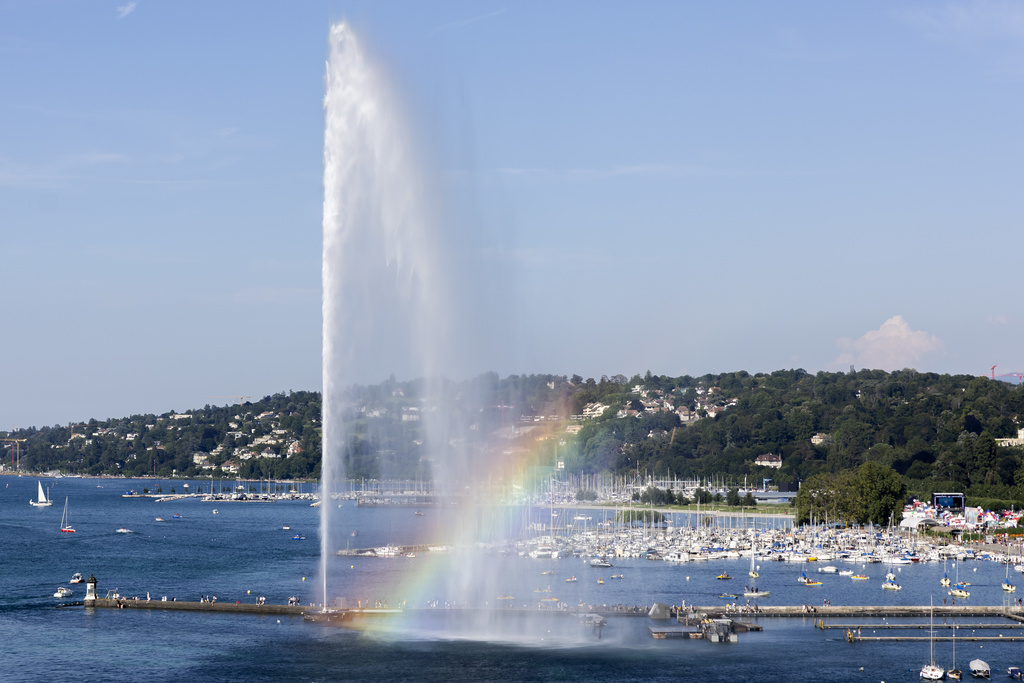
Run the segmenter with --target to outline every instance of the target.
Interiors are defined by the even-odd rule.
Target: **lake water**
[[[293,595],[306,604],[318,600],[319,512],[304,501],[264,503],[157,502],[120,497],[126,489],[156,488],[157,482],[66,478],[45,481],[55,505],[40,509],[28,506],[36,491],[36,478],[0,477],[0,641],[4,642],[1,680],[178,681],[196,677],[213,681],[443,680],[566,681],[778,681],[809,678],[819,681],[913,681],[928,658],[928,643],[845,643],[840,632],[814,629],[810,619],[760,619],[764,632],[742,634],[735,644],[650,639],[647,618],[614,618],[599,639],[569,619],[538,619],[523,627],[502,619],[453,623],[443,603],[506,604],[498,599],[515,597],[515,604],[543,608],[558,601],[570,604],[719,604],[722,590],[741,591],[750,562],[744,559],[675,565],[638,559],[615,560],[615,569],[596,570],[579,558],[544,560],[479,552],[453,553],[443,558],[337,558],[329,580],[332,592],[349,600],[387,601],[421,609],[432,600],[439,610],[418,610],[385,632],[358,632],[306,623],[301,618],[134,610],[59,608],[53,594],[59,584],[74,589],[73,602],[84,597],[84,584],[69,585],[72,572],[97,576],[100,594],[115,588],[125,596],[198,600],[203,594],[230,601],[284,603]],[[760,588],[772,591],[766,604],[926,604],[943,599],[942,564],[905,565],[899,573],[900,592],[881,591],[885,565],[849,566],[871,577],[865,582],[815,573],[825,585],[809,589],[795,580],[812,566],[761,562]],[[422,518],[403,508],[357,508],[342,500],[342,524],[358,533],[352,543],[365,546],[438,540],[455,523],[428,509]],[[996,562],[962,562],[961,577],[971,581],[971,604],[999,605],[1013,601],[1000,591],[1005,568]],[[1018,643],[977,643],[964,639],[955,646],[959,669],[981,656],[1002,676],[1007,666],[1024,664],[1024,648]],[[951,644],[935,643],[937,664],[951,666]],[[76,534],[58,531],[66,497]],[[736,578],[727,589],[714,577],[724,570]],[[131,534],[114,533],[120,526],[134,530]]]

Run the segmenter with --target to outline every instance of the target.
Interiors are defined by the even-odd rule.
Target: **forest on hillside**
[[[675,377],[650,374],[583,379],[579,376],[486,374],[461,382],[433,382],[388,380],[377,385],[352,387],[340,418],[346,424],[345,469],[352,478],[430,478],[438,453],[429,452],[425,435],[430,426],[451,435],[444,448],[457,450],[467,465],[519,449],[532,455],[530,464],[549,465],[561,460],[568,472],[701,478],[754,485],[767,478],[784,488],[818,475],[837,475],[873,462],[898,474],[912,491],[923,495],[940,490],[964,491],[976,497],[1024,502],[1023,449],[996,442],[1017,436],[1024,413],[1024,394],[1020,386],[976,376],[866,370],[813,374],[798,369],[754,374],[742,372]],[[319,477],[321,402],[319,392],[282,392],[239,405],[206,406],[180,414],[134,415],[119,419],[20,430],[3,435],[18,440],[22,470],[133,476],[227,476],[314,479]],[[754,460],[767,453],[781,457],[781,468],[756,465]],[[12,466],[13,442],[5,441],[4,466]]]

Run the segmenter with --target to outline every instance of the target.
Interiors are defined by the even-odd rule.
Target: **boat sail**
[[[922,668],[920,672],[920,678],[926,680],[941,680],[945,677],[945,673],[944,669],[936,665],[934,659],[934,630],[933,605],[930,608],[930,633],[929,637],[930,649],[930,663]]]
[[[64,511],[63,512],[60,530],[61,532],[70,533],[75,533],[75,529],[70,525],[70,520],[68,508],[68,500],[66,496]]]
[[[30,500],[30,504],[35,507],[46,507],[52,505],[52,501],[49,500],[42,486],[41,481],[37,481],[38,489],[37,500]]]
[[[956,680],[958,681],[962,679],[962,671],[956,668],[955,642],[957,626],[955,619],[952,625],[952,654],[953,663],[951,669],[947,670],[946,675],[949,680]]]

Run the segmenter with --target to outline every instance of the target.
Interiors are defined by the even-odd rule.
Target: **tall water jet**
[[[324,197],[323,214],[323,374],[321,496],[321,600],[326,610],[334,598],[359,587],[329,585],[340,577],[331,573],[331,562],[348,538],[339,528],[339,509],[330,496],[346,486],[345,458],[357,436],[346,432],[346,416],[352,418],[350,388],[356,383],[377,382],[391,374],[422,379],[417,386],[420,414],[418,451],[429,465],[435,494],[453,504],[437,507],[437,526],[449,536],[439,541],[464,547],[493,538],[503,527],[491,507],[474,503],[473,496],[492,475],[480,427],[482,408],[502,402],[468,388],[456,393],[445,379],[463,374],[477,348],[489,348],[459,313],[466,290],[480,291],[484,280],[460,273],[455,245],[444,242],[453,221],[441,221],[440,190],[426,185],[438,174],[426,173],[403,110],[383,71],[371,61],[347,23],[331,26],[325,81]],[[472,557],[451,558],[441,553],[424,558],[393,587],[395,597],[421,599],[424,578],[436,578],[429,589],[442,603],[451,598],[493,604],[498,593],[489,578],[493,573]],[[371,453],[379,454],[396,435],[358,434]],[[465,235],[452,241],[464,249]],[[508,466],[508,456],[494,459]]]
[[[323,342],[322,370],[321,573],[324,606],[329,605],[328,562],[341,544],[334,520],[337,508],[329,502],[345,479],[344,455],[348,436],[344,428],[345,389],[354,383],[400,371],[418,376],[435,376],[449,321],[431,232],[435,211],[427,199],[410,135],[397,102],[383,73],[370,62],[348,24],[339,23],[330,28],[324,99],[325,121],[322,288]]]

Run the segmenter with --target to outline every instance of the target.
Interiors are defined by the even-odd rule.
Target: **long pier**
[[[307,611],[317,609],[311,606],[230,602],[163,600],[149,600],[138,598],[98,598],[90,604],[80,603],[88,607],[119,609],[136,609],[228,613],[235,613],[259,615],[278,615],[301,616]]]
[[[801,606],[760,606],[756,610],[741,608],[733,610],[718,605],[675,608],[681,618],[694,613],[714,618],[813,618],[817,627],[827,629],[875,629],[924,628],[920,625],[885,624],[881,625],[825,624],[824,618],[911,618],[916,619],[941,618],[987,618],[1004,619],[1011,622],[1000,627],[1005,629],[1024,629],[1024,607],[982,606],[931,607],[927,606],[823,606],[808,608]],[[320,606],[243,603],[239,601],[206,601],[152,600],[120,597],[96,599],[91,606],[98,608],[167,610],[264,615],[300,615],[320,611]],[[607,617],[647,617],[647,607],[637,610],[592,609],[548,610],[509,607],[484,610],[477,608],[427,609],[411,608],[404,611],[440,611],[449,614],[489,612],[512,614],[527,612],[575,615],[582,613],[592,613]],[[380,616],[402,614],[403,610],[366,608],[339,610],[346,613],[357,613],[367,616]],[[957,624],[958,632],[970,628],[1000,628],[999,625],[973,624]],[[935,628],[950,628],[949,624],[938,624]]]

